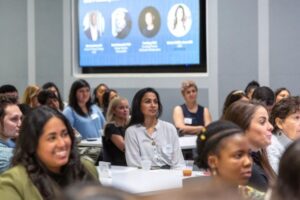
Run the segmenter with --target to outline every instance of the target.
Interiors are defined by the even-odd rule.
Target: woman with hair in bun
[[[197,150],[198,156],[196,159],[196,163],[199,168],[208,169],[211,173],[216,181],[220,182],[224,182],[228,184],[237,186],[246,184],[251,175],[252,159],[250,153],[250,147],[242,129],[238,126],[231,122],[227,121],[216,121],[211,124],[205,128],[200,133],[197,138]]]
[[[211,171],[212,177],[211,186],[217,188],[226,188],[233,192],[240,193],[248,199],[262,199],[264,193],[259,192],[247,186],[248,181],[251,176],[252,162],[251,151],[249,143],[242,129],[237,125],[231,122],[222,120],[213,122],[201,131],[197,138],[197,150],[198,156],[196,159],[196,165],[200,168]]]

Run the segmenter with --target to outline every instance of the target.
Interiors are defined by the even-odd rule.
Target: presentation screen
[[[206,72],[205,8],[204,4],[205,0],[101,0],[78,0],[78,29],[79,65],[83,68],[83,73],[106,72],[202,72]]]

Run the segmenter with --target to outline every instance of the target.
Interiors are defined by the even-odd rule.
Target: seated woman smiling
[[[80,161],[72,128],[63,114],[48,107],[43,106],[34,110],[26,117],[22,123],[20,131],[20,135],[18,139],[12,162],[13,167],[0,176],[0,190],[1,198],[6,199],[57,199],[61,193],[62,189],[75,182],[92,181],[98,182],[98,175],[95,166],[87,160]]]

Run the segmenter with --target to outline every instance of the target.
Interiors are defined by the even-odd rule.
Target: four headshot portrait
[[[98,11],[90,11],[85,15],[83,23],[84,28],[84,32],[88,39],[95,41],[99,40],[102,35],[104,31],[105,26],[105,22],[103,17],[101,13]]]
[[[167,26],[169,31],[173,36],[178,37],[183,37],[190,31],[192,23],[191,12],[188,6],[184,4],[180,3],[181,4],[176,4],[171,7],[168,13],[167,20]],[[157,35],[160,30],[161,26],[161,17],[159,11],[155,8],[151,6],[147,6],[141,11],[139,15],[138,24],[139,30],[142,35],[147,38],[151,38]],[[124,39],[129,35],[132,28],[132,20],[129,11],[125,8],[117,8],[112,12],[111,17],[111,33],[113,37],[120,39]],[[101,12],[97,10],[93,10],[86,13],[83,20],[83,29],[85,34],[88,39],[95,42],[99,40],[104,33],[105,29],[105,20]]]
[[[160,28],[161,22],[159,12],[153,7],[147,7],[143,9],[139,17],[139,27],[140,31],[144,36],[149,38],[155,36],[158,32]]]

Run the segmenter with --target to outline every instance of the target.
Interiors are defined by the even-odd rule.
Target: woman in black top
[[[110,102],[107,113],[106,118],[107,116],[107,123],[104,129],[104,135],[102,139],[103,143],[103,160],[111,162],[112,165],[119,165],[126,166],[125,152],[124,136],[125,138],[125,129],[128,123],[129,119],[129,105],[127,99],[120,97],[116,97]]]
[[[180,134],[195,134],[200,133],[200,132],[204,126],[206,126],[212,121],[210,113],[208,109],[208,108],[202,106],[198,104],[197,99],[198,90],[197,86],[194,81],[193,81],[187,80],[189,81],[184,81],[182,84],[181,90],[185,103],[181,105],[174,108],[173,115],[173,119],[175,126],[179,131]]]

